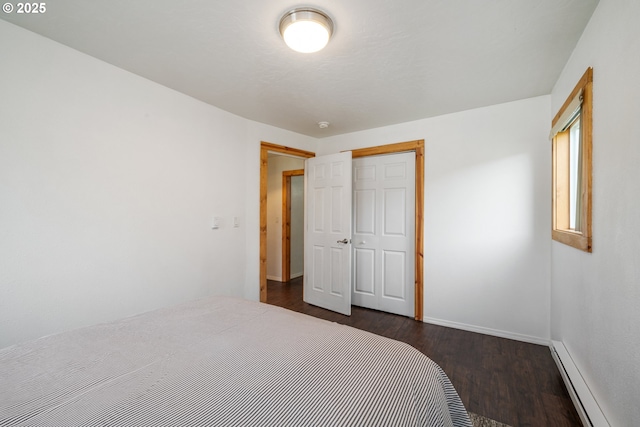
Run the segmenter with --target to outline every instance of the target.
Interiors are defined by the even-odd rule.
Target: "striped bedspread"
[[[411,346],[349,327],[314,318],[273,306],[231,298],[213,297],[124,319],[51,336],[0,350],[0,426],[368,426],[471,426],[466,412],[450,382],[439,366]]]

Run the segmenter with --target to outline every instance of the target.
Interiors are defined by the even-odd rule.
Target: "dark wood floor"
[[[515,427],[522,426],[582,426],[555,364],[548,347],[531,344],[423,323],[404,317],[353,306],[350,317],[312,306],[302,301],[302,278],[286,283],[268,281],[268,303],[357,328],[408,343],[425,354],[441,366],[451,380],[468,410]]]

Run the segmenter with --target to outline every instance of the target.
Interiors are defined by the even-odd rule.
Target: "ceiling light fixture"
[[[333,30],[333,23],[329,16],[322,12],[316,9],[305,7],[294,9],[286,13],[280,20],[279,29],[282,36],[286,44],[292,49],[298,52],[307,53],[317,52],[325,47],[331,37]]]

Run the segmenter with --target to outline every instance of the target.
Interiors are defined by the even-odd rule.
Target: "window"
[[[553,189],[552,204],[553,204],[552,239],[588,252],[592,251],[591,213],[592,209],[592,95],[593,71],[590,67],[582,77],[552,122]]]

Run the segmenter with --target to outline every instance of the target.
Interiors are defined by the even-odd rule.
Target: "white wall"
[[[324,139],[318,142],[318,154],[327,154],[344,150],[421,139],[425,140],[425,241],[424,308],[425,321],[534,342],[547,343],[549,338],[550,228],[550,196],[549,96],[530,99]]]
[[[308,150],[315,140],[240,118],[107,64],[0,20],[0,261],[0,347],[39,336],[120,317],[214,293],[258,298],[259,149],[261,138]],[[223,217],[223,227],[215,232],[209,226],[213,215]],[[231,228],[232,216],[240,217],[240,228]]]
[[[282,172],[290,170],[304,169],[304,159],[286,156],[276,155],[271,155],[268,160],[267,204],[267,278],[270,280],[282,281],[282,223],[283,219],[282,212]]]
[[[636,426],[640,417],[640,251],[640,120],[640,85],[637,80],[640,67],[640,2],[633,0],[601,0],[552,93],[552,115],[558,110],[588,66],[594,67],[593,254],[585,253],[556,242],[552,246],[552,299],[551,322],[552,338],[564,343],[585,380],[612,426]]]

